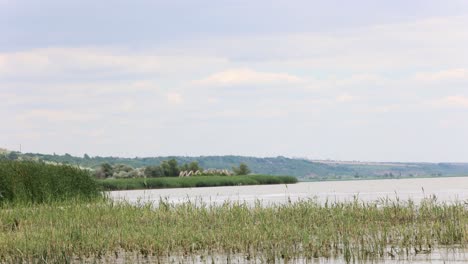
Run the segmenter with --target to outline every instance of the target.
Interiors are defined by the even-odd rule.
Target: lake
[[[180,203],[188,200],[193,201],[202,200],[207,203],[216,204],[221,204],[227,201],[239,201],[252,204],[258,201],[266,205],[271,204],[278,204],[297,201],[303,199],[315,199],[320,202],[331,201],[348,201],[357,198],[363,201],[374,201],[383,198],[406,200],[411,199],[417,202],[426,197],[435,195],[439,201],[452,202],[458,200],[468,200],[468,177],[450,177],[448,178],[389,179],[378,180],[340,181],[318,182],[301,182],[296,184],[282,185],[229,186],[223,187],[213,187],[166,189],[146,190],[118,191],[109,192],[110,197],[116,201],[125,200],[133,203],[142,202],[158,203],[161,198],[173,203]]]

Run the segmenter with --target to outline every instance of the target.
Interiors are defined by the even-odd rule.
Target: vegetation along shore
[[[210,169],[205,170],[199,166],[197,162],[193,162],[180,165],[173,159],[163,162],[159,165],[136,169],[121,164],[113,165],[105,163],[95,170],[85,169],[70,165],[52,164],[41,161],[17,160],[0,159],[0,200],[48,201],[53,201],[84,196],[98,196],[99,191],[174,188],[186,188],[243,185],[284,184],[292,184],[298,182],[297,178],[290,176],[249,175],[250,169],[246,165],[241,163],[238,167],[234,167],[230,170],[226,169],[222,170]]]
[[[440,203],[433,197],[416,204],[411,201],[385,200],[367,203],[356,200],[352,202],[319,203],[314,200],[305,200],[289,204],[264,206],[260,202],[254,205],[238,202],[227,202],[222,205],[205,204],[201,201],[172,204],[163,200],[156,204],[134,204],[112,201],[103,195],[98,184],[88,171],[68,166],[61,166],[30,162],[2,161],[0,165],[0,263],[69,263],[114,261],[126,253],[137,255],[137,259],[156,261],[172,256],[240,256],[247,261],[256,260],[265,263],[322,257],[343,259],[348,263],[380,259],[389,257],[396,258],[428,253],[441,248],[468,250],[468,208],[465,202]],[[174,177],[169,180],[188,180],[204,179],[210,175],[185,178]],[[223,179],[253,179],[248,176],[218,176]],[[154,178],[154,180],[168,180],[167,178]],[[268,176],[254,176],[262,179]]]
[[[174,159],[180,164],[189,164],[196,161],[202,168],[224,169],[244,163],[255,173],[265,175],[288,175],[297,177],[301,181],[353,180],[358,179],[389,179],[431,177],[468,176],[468,163],[422,163],[394,162],[350,162],[323,160],[310,160],[303,158],[273,157],[263,158],[227,155],[223,156],[207,156],[191,157],[183,156],[161,157],[138,157],[132,158],[91,156],[86,154],[81,157],[73,156],[69,154],[60,155],[55,154],[25,153],[6,151],[2,155],[0,151],[0,158],[31,160],[41,160],[47,162],[74,165],[98,171],[103,164],[108,164],[117,168],[117,173],[127,166],[126,171],[130,172],[129,167],[137,170],[131,174],[138,174],[138,169],[155,166],[160,166],[165,161]],[[125,176],[124,172],[115,176]],[[107,173],[106,177],[111,176]]]
[[[363,203],[359,202],[319,204],[311,200],[288,204],[265,207],[259,204],[252,207],[242,203],[227,203],[215,206],[187,202],[178,205],[161,202],[157,206],[147,205],[135,205],[111,201],[81,202],[72,201],[25,205],[4,204],[0,211],[0,262],[14,262],[67,263],[91,259],[95,262],[106,259],[114,259],[124,252],[132,252],[143,258],[159,259],[173,255],[178,256],[241,255],[245,260],[258,259],[265,264],[279,260],[310,259],[320,257],[344,259],[348,263],[361,260],[374,260],[386,257],[405,257],[416,254],[425,254],[442,247],[467,249],[468,233],[468,212],[465,204],[441,204],[429,199],[417,206],[410,202]]]
[[[4,202],[25,203],[43,203],[76,199],[88,200],[101,197],[100,188],[95,180],[91,176],[89,171],[80,169],[72,166],[62,166],[46,164],[38,162],[26,161],[21,162],[4,160],[0,160],[0,203]]]
[[[205,187],[227,186],[246,185],[282,184],[292,184],[297,182],[297,178],[290,176],[253,175],[246,175],[242,176],[203,176],[180,178],[179,177],[147,178],[119,179],[113,179],[97,180],[98,184],[105,190],[111,191],[116,190],[154,189],[171,188],[182,188]]]

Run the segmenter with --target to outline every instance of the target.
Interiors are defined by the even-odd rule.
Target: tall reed
[[[247,176],[207,176],[185,177],[173,177],[151,178],[141,178],[119,179],[110,179],[98,180],[98,184],[105,190],[123,190],[146,189],[180,188],[206,187],[223,186],[248,185],[277,184],[290,184],[297,183],[297,178],[290,176],[253,175],[249,175]]]
[[[100,196],[99,187],[88,171],[71,166],[63,165],[51,165],[38,162],[26,161],[0,161],[0,203],[8,202],[23,203],[40,203],[73,199],[91,199]]]
[[[238,202],[219,205],[206,204],[202,201],[172,204],[163,200],[156,205],[148,204],[136,205],[112,202],[75,203],[71,202],[43,204],[34,207],[20,206],[4,207],[0,212],[0,262],[18,262],[44,259],[48,263],[70,261],[74,258],[85,259],[89,257],[95,260],[106,257],[116,258],[126,252],[133,252],[141,256],[157,260],[162,257],[173,256],[226,256],[239,255],[246,260],[258,260],[268,264],[278,260],[312,259],[319,257],[340,258],[349,263],[391,257],[399,257],[430,252],[436,248],[446,247],[467,249],[468,235],[468,210],[464,203],[447,204],[428,199],[417,205],[411,201],[397,202],[388,200],[372,203],[365,203],[358,201],[320,204],[311,199],[283,205],[263,206],[259,203],[253,206]]]

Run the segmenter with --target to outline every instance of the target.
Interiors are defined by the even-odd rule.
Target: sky
[[[26,152],[131,157],[178,155],[190,156],[211,155],[279,156],[342,160],[384,161],[468,162],[468,19],[468,1],[460,0],[357,0],[353,1],[273,0],[122,1],[0,0],[0,147]]]

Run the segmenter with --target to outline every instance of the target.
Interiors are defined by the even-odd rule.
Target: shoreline
[[[171,189],[188,188],[214,187],[231,186],[241,186],[264,185],[287,184],[294,184],[298,182],[297,178],[290,176],[255,175],[248,175],[244,176],[205,176],[181,177],[142,178],[120,179],[109,179],[97,180],[98,185],[105,191],[143,190]]]

